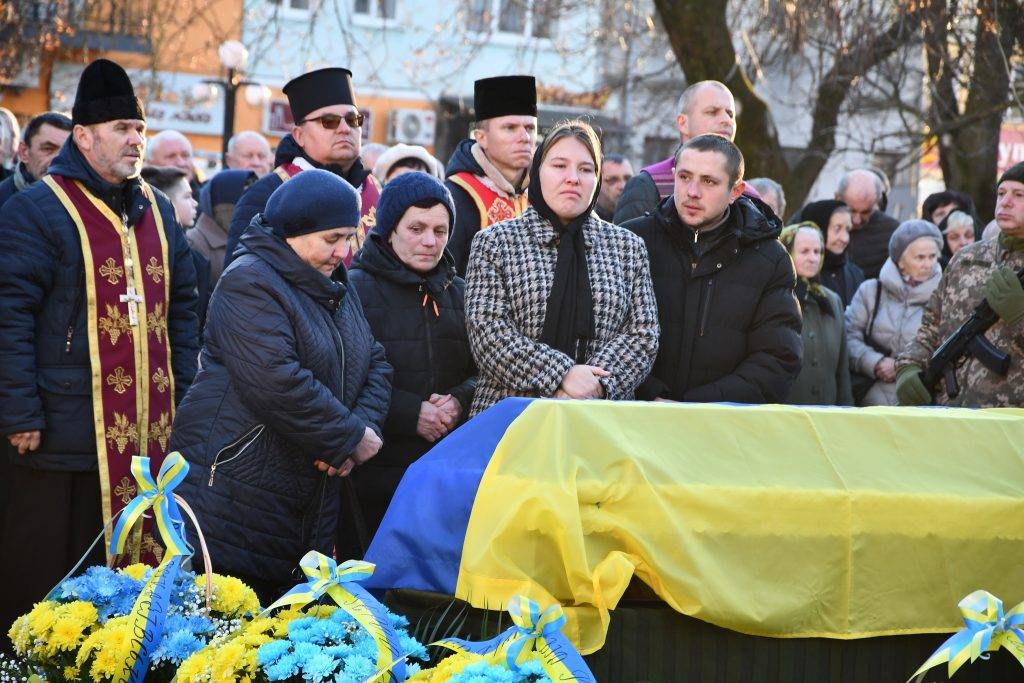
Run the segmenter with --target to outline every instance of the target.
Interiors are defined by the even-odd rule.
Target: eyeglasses
[[[325,114],[321,116],[313,118],[307,118],[297,123],[300,125],[318,120],[322,127],[328,130],[336,130],[343,119],[350,128],[358,128],[362,126],[364,121],[364,115],[358,111],[351,111],[342,116],[335,114]]]

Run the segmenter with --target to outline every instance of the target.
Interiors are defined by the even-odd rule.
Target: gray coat
[[[881,269],[879,278],[866,280],[858,289],[845,314],[847,342],[849,350],[851,371],[873,376],[875,365],[885,357],[894,357],[909,343],[913,341],[921,324],[924,307],[941,279],[941,269],[937,263],[930,280],[911,288],[904,281],[897,267],[891,259],[887,259]],[[869,390],[864,400],[864,405],[897,405],[896,384],[878,380]],[[883,354],[864,339],[872,316],[879,282],[883,287],[872,335],[873,344],[888,353]]]
[[[803,349],[803,364],[790,392],[788,402],[795,405],[853,405],[843,307],[840,297],[830,289],[823,288],[832,315],[826,314],[822,309],[823,303],[811,296],[805,296],[800,300],[803,319],[802,333]]]
[[[467,275],[466,320],[471,349],[480,373],[471,413],[476,414],[509,396],[551,397],[575,362],[567,355],[539,341],[543,330],[548,296],[552,288],[557,254],[556,231],[531,207],[520,216],[478,232],[473,240]],[[649,375],[657,352],[659,331],[657,308],[646,249],[640,238],[628,231],[605,222],[591,214],[583,228],[594,305],[595,338],[588,345],[586,363],[607,369],[611,375],[600,379],[609,400],[632,400],[636,387]]]

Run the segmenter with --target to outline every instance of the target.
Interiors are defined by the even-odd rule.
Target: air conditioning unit
[[[410,109],[398,109],[392,111],[390,115],[390,142],[395,143],[403,143],[427,146],[435,143],[435,127],[436,119],[435,114],[432,110]]]

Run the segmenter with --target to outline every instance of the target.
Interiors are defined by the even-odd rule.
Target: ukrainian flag
[[[582,653],[601,648],[612,612],[634,575],[677,611],[735,631],[761,636],[845,638],[954,631],[959,627],[955,603],[980,587],[1014,604],[1024,600],[1024,415],[1020,409],[846,408],[508,399],[489,409],[447,437],[408,470],[366,557],[378,567],[368,587],[417,589],[455,596],[477,607],[502,608],[518,593],[544,604],[562,603],[569,621],[564,631]]]

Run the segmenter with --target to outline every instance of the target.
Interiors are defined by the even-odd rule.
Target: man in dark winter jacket
[[[470,255],[470,247],[475,234],[495,223],[517,217],[526,209],[528,177],[536,141],[537,123],[535,78],[531,76],[503,76],[477,80],[474,85],[474,103],[475,121],[472,139],[460,141],[447,165],[445,185],[451,193],[455,206],[455,226],[448,245],[458,274],[465,274]]]
[[[880,178],[876,173],[866,169],[858,169],[846,173],[841,179],[835,196],[837,200],[844,202],[850,209],[852,225],[847,255],[862,271],[866,279],[877,278],[882,267],[889,254],[888,246],[891,235],[899,225],[899,221],[885,214],[879,207],[885,191]]]
[[[721,82],[710,80],[696,83],[688,87],[679,99],[676,123],[682,144],[697,135],[716,134],[733,141],[736,131],[735,102],[730,90]],[[620,225],[657,208],[659,204],[673,192],[673,156],[655,164],[645,167],[627,183],[617,203],[612,222]],[[743,182],[742,193],[760,199],[755,189]]]
[[[33,118],[23,131],[23,139],[18,148],[18,162],[11,176],[0,182],[0,208],[14,194],[24,189],[43,176],[70,134],[72,125],[70,117],[57,112],[46,112]]]
[[[377,225],[352,265],[350,280],[357,290],[376,341],[383,345],[394,371],[391,407],[384,425],[384,447],[374,459],[353,472],[353,480],[369,537],[375,532],[407,467],[467,417],[476,385],[476,371],[466,331],[464,305],[465,281],[456,275],[452,259],[445,249],[455,213],[451,195],[440,181],[423,173],[406,173],[386,184],[378,204]],[[361,556],[351,549],[345,556]]]
[[[375,212],[381,186],[368,169],[364,168],[359,158],[363,117],[356,104],[351,71],[343,68],[327,68],[309,72],[289,81],[284,87],[295,123],[290,134],[282,139],[276,151],[274,172],[263,177],[245,191],[235,207],[231,221],[224,262],[225,269],[233,259],[239,240],[255,215],[263,211],[271,194],[285,182],[305,169],[320,168],[336,174],[357,189],[361,204],[361,221],[352,239],[353,250],[343,263],[348,266],[375,221]]]
[[[802,364],[801,317],[794,294],[795,274],[792,261],[778,239],[781,223],[761,201],[742,196],[743,157],[735,145],[720,135],[706,135],[693,138],[680,147],[675,163],[674,193],[652,213],[624,225],[644,239],[650,259],[661,329],[660,344],[653,371],[636,393],[642,399],[711,402],[767,403],[784,401]]]
[[[97,60],[84,69],[75,99],[72,134],[42,180],[14,196],[0,215],[0,384],[0,432],[14,447],[11,497],[0,542],[0,623],[7,623],[38,600],[79,560],[99,531],[135,494],[130,457],[140,453],[150,456],[155,472],[167,451],[171,414],[193,379],[197,363],[196,276],[189,249],[167,198],[138,179],[145,142],[145,117],[125,70],[109,60]],[[141,555],[151,563],[159,552],[151,522],[143,526]],[[102,543],[88,563],[104,561]]]

